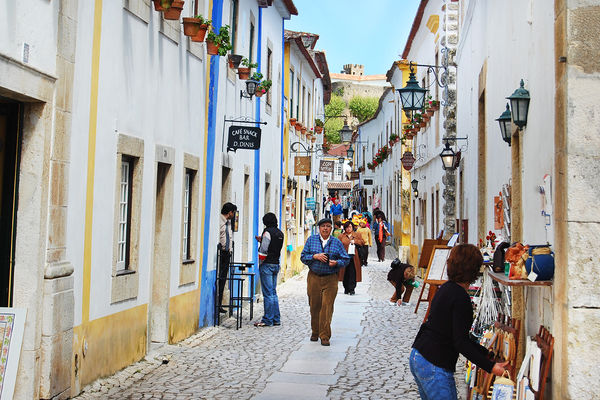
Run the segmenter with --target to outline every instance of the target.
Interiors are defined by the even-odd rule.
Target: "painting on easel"
[[[4,308],[0,307],[0,400],[12,399],[14,391],[24,331],[26,315],[27,309]]]
[[[416,313],[421,302],[425,302],[430,303],[437,290],[437,288],[448,280],[446,268],[446,261],[452,249],[453,248],[445,245],[434,245],[432,249],[428,265],[424,277],[424,282],[415,309],[415,313]],[[424,289],[427,284],[429,284],[429,289],[427,297],[423,298]],[[429,312],[429,306],[428,309],[424,320],[426,320]]]

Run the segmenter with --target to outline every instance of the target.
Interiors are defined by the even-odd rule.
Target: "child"
[[[368,256],[368,252],[369,246],[372,246],[372,237],[371,230],[367,226],[367,222],[365,219],[361,219],[359,223],[359,227],[356,232],[363,240],[365,244],[359,248],[359,255],[362,265],[365,266],[368,264],[367,260]]]
[[[414,286],[412,284],[415,276],[414,267],[408,264],[401,263],[397,257],[391,264],[391,269],[388,274],[387,279],[395,288],[394,293],[390,300],[390,305],[409,305],[410,298]],[[406,290],[402,299],[401,296],[405,287]]]
[[[342,224],[341,220],[338,220],[334,222],[334,225],[335,227],[332,233],[332,236],[336,237],[336,238],[341,234],[343,233]]]

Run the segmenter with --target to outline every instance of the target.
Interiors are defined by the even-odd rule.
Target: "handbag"
[[[534,246],[530,246],[527,254],[528,256],[525,262],[525,266],[527,274],[535,273],[537,275],[534,280],[539,281],[546,280],[550,280],[553,278],[555,265],[554,254],[551,250],[549,245],[538,245]]]

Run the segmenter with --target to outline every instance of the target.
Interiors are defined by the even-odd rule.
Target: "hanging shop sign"
[[[294,160],[294,175],[299,176],[310,176],[311,168],[311,157],[309,156],[296,156]]]
[[[307,197],[305,200],[305,207],[306,209],[315,210],[316,208],[316,202],[314,197]]]
[[[320,162],[320,166],[319,171],[324,172],[333,172],[334,170],[334,163],[336,163],[332,160],[321,160]]]
[[[360,179],[360,172],[358,171],[351,171],[350,174],[350,180],[356,180]]]
[[[227,150],[235,152],[238,149],[256,150],[260,148],[261,134],[261,128],[244,126],[234,126],[229,127]]]
[[[401,159],[401,162],[405,170],[410,171],[412,168],[416,160],[415,159],[414,155],[410,151],[406,151],[403,155]]]

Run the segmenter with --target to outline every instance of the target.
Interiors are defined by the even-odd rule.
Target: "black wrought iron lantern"
[[[496,119],[499,123],[502,139],[506,142],[511,146],[511,129],[512,131],[511,112],[508,103],[506,105],[506,109],[500,116],[500,117]]]
[[[345,160],[345,159],[344,157],[340,157],[339,156],[338,161],[340,164],[344,164]]]
[[[343,143],[347,143],[351,141],[352,135],[352,130],[347,124],[347,122],[345,122],[343,127],[342,128],[339,132],[341,140]]]
[[[418,180],[414,179],[411,182],[411,187],[412,185],[413,192],[416,198],[418,195]]]
[[[245,83],[246,83],[246,92],[240,91],[240,98],[243,98],[241,97],[252,99],[256,92],[256,89],[259,83],[258,81],[252,79],[248,79]]]
[[[346,151],[347,157],[351,160],[352,160],[354,155],[355,151],[352,146],[352,143]]]
[[[424,104],[425,99],[426,89],[420,87],[419,85],[412,67],[411,68],[409,78],[407,82],[405,87],[397,90],[400,96],[402,107],[405,112],[410,111],[414,111],[422,109]]]
[[[449,141],[445,141],[445,147],[440,154],[440,155],[442,162],[442,166],[444,170],[454,170],[456,167],[456,159],[457,155],[456,154],[450,146]]]
[[[527,124],[528,113],[528,109],[530,101],[530,95],[529,91],[524,88],[524,83],[523,79],[521,79],[519,88],[515,90],[511,96],[507,97],[510,101],[510,105],[512,117],[513,122],[518,126],[520,130]]]

